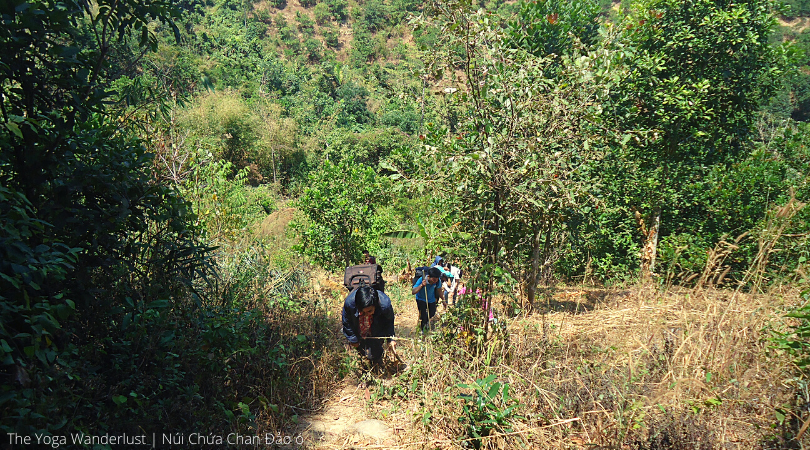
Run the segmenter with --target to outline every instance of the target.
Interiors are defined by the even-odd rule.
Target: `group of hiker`
[[[351,346],[355,348],[359,354],[376,364],[381,364],[384,351],[383,345],[386,341],[395,357],[396,341],[394,337],[394,313],[390,298],[385,292],[385,282],[382,278],[382,267],[376,263],[376,258],[365,251],[362,265],[347,267],[344,277],[344,285],[351,291],[345,299],[342,314],[343,333]],[[463,288],[461,281],[462,271],[452,264],[447,264],[441,256],[436,256],[431,266],[417,267],[412,282],[412,293],[415,297],[419,316],[419,327],[423,332],[430,327],[430,322],[436,312],[438,301],[442,302],[445,308],[455,303],[458,294]]]

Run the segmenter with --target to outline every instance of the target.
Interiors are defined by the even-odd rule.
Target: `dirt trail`
[[[321,410],[302,418],[296,434],[304,437],[304,448],[313,449],[388,448],[403,445],[409,423],[399,415],[387,415],[380,412],[381,406],[373,400],[373,394],[378,387],[367,385],[362,379],[365,371],[361,370],[345,378],[333,396],[325,402]],[[395,311],[395,324],[396,336],[403,339],[397,346],[397,353],[406,363],[410,362],[414,338],[418,338],[417,326],[418,316],[415,305],[409,293],[401,289],[394,289],[393,293],[389,292]],[[387,355],[386,360],[391,359],[387,365],[387,373],[373,375],[373,384],[388,384],[401,368],[397,369],[392,356]],[[444,308],[438,306],[437,318]]]
[[[323,410],[303,419],[296,435],[302,435],[305,441],[304,448],[345,448],[349,446],[388,445],[395,444],[392,440],[391,426],[382,422],[370,433],[360,425],[369,419],[365,411],[366,398],[370,396],[369,388],[349,381],[344,381],[342,388],[333,398],[328,401]],[[389,429],[387,434],[385,428]]]

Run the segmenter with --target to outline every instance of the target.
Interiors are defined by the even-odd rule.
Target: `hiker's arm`
[[[359,339],[352,327],[349,315],[352,313],[347,310],[345,306],[344,306],[342,314],[343,333],[346,337],[350,344],[355,347],[359,345]]]
[[[393,309],[389,309],[383,317],[385,324],[384,335],[389,338],[387,342],[391,343],[393,342],[390,338],[394,337],[395,333],[394,322],[394,318]]]
[[[418,293],[427,283],[427,279],[423,277],[422,280],[422,282],[414,287],[413,286],[412,293],[414,295]]]

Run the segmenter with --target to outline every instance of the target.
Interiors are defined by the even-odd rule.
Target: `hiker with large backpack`
[[[435,315],[437,299],[442,298],[442,287],[440,279],[442,272],[436,267],[431,267],[425,271],[422,271],[420,276],[414,282],[412,292],[415,296],[420,319],[420,328],[424,331],[429,325],[429,320]]]
[[[367,358],[375,365],[381,367],[384,353],[383,342],[388,341],[391,352],[395,352],[396,341],[392,339],[394,335],[394,313],[390,299],[386,294],[363,283],[360,287],[355,289],[345,298],[342,314],[343,333],[347,339],[349,344],[357,350],[360,355]]]
[[[382,276],[382,268],[376,261],[375,257],[370,257],[365,264],[350,266],[345,269],[344,276],[344,285],[349,292],[363,284],[369,285],[380,291],[384,291],[385,282]]]

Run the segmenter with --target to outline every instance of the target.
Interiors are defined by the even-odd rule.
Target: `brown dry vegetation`
[[[810,442],[783,442],[780,436],[789,428],[795,434],[808,417],[797,417],[797,387],[791,362],[781,354],[769,354],[769,329],[784,329],[784,311],[798,303],[798,292],[787,290],[756,295],[713,290],[663,292],[641,287],[618,291],[584,289],[547,291],[544,305],[532,315],[499,320],[508,322],[508,341],[493,339],[480,356],[474,356],[455,330],[439,326],[427,339],[416,334],[416,311],[406,287],[391,286],[390,292],[397,312],[398,353],[409,364],[405,370],[384,375],[367,373],[355,367],[353,374],[341,381],[326,369],[315,370],[316,383],[332,383],[317,390],[327,394],[320,407],[338,415],[348,390],[355,393],[368,389],[368,399],[357,393],[351,406],[365,405],[365,416],[383,420],[396,432],[385,441],[363,440],[347,432],[307,442],[308,448],[466,448],[472,445],[459,418],[463,416],[462,401],[457,396],[468,391],[458,387],[494,373],[500,382],[509,383],[510,394],[521,406],[510,423],[510,432],[497,433],[482,441],[482,448],[720,449],[797,448]],[[331,298],[330,311],[336,322],[335,339],[341,341],[337,323],[343,294],[338,282],[321,277],[318,295]]]

